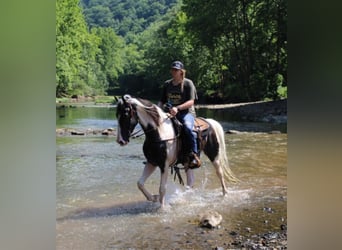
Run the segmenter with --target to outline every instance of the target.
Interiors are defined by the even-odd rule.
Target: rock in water
[[[199,215],[200,219],[199,225],[202,227],[213,228],[215,228],[221,223],[222,219],[222,215],[215,211],[208,211],[204,213]]]

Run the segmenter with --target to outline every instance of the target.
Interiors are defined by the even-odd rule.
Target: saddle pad
[[[209,128],[209,124],[205,119],[200,117],[197,117],[195,118],[194,131],[203,131],[208,129]]]

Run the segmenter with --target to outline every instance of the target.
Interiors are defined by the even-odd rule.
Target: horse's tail
[[[218,154],[217,159],[219,163],[222,168],[224,175],[228,182],[229,181],[234,182],[238,182],[239,180],[233,173],[230,168],[228,158],[226,154],[226,147],[225,142],[224,131],[220,123],[219,124],[216,120],[210,119],[206,119],[213,129],[217,138],[217,139],[219,146],[219,150]]]

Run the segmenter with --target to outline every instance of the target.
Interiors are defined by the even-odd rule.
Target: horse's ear
[[[132,97],[128,94],[125,94],[122,98],[124,101],[125,102],[129,101]]]

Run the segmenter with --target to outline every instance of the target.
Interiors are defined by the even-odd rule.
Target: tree
[[[113,27],[114,25],[114,21],[113,16],[109,7],[108,6],[96,5],[85,9],[84,14],[87,21],[87,23],[90,28],[95,27]]]
[[[101,52],[99,47],[101,40],[94,34],[88,33],[88,28],[81,10],[78,0],[57,0],[56,5],[56,86],[56,97],[76,95],[94,95],[105,94],[108,84],[99,64],[96,57]]]
[[[86,27],[80,8],[79,8],[77,0],[57,0],[56,5],[56,60],[57,58],[56,67],[56,78],[57,82],[56,91],[56,96],[61,96],[68,95],[76,83],[80,81],[78,74],[79,67],[83,65],[83,60],[81,59],[82,49],[82,41],[84,41],[84,31]],[[74,39],[76,35],[79,39]]]
[[[210,0],[206,1],[200,5],[198,0],[184,0],[183,10],[188,16],[187,30],[193,34],[205,46],[213,53],[215,51],[215,58],[222,58],[221,63],[220,61],[215,70],[222,71],[215,74],[223,81],[225,92],[230,98],[230,100],[239,101],[259,100],[268,97],[277,98],[277,81],[279,85],[277,74],[286,75],[286,22],[287,14],[284,0],[269,1],[267,0],[262,1],[234,0],[225,1],[219,0]],[[282,86],[286,86],[286,77],[283,78]]]
[[[109,94],[113,94],[113,91],[118,88],[119,84],[118,81],[119,75],[123,73],[124,68],[124,64],[123,60],[125,44],[123,39],[116,34],[112,28],[93,28],[92,33],[99,37],[100,41],[99,46],[100,52],[96,56],[96,60],[100,67],[97,73],[102,73],[104,78],[106,89]]]

